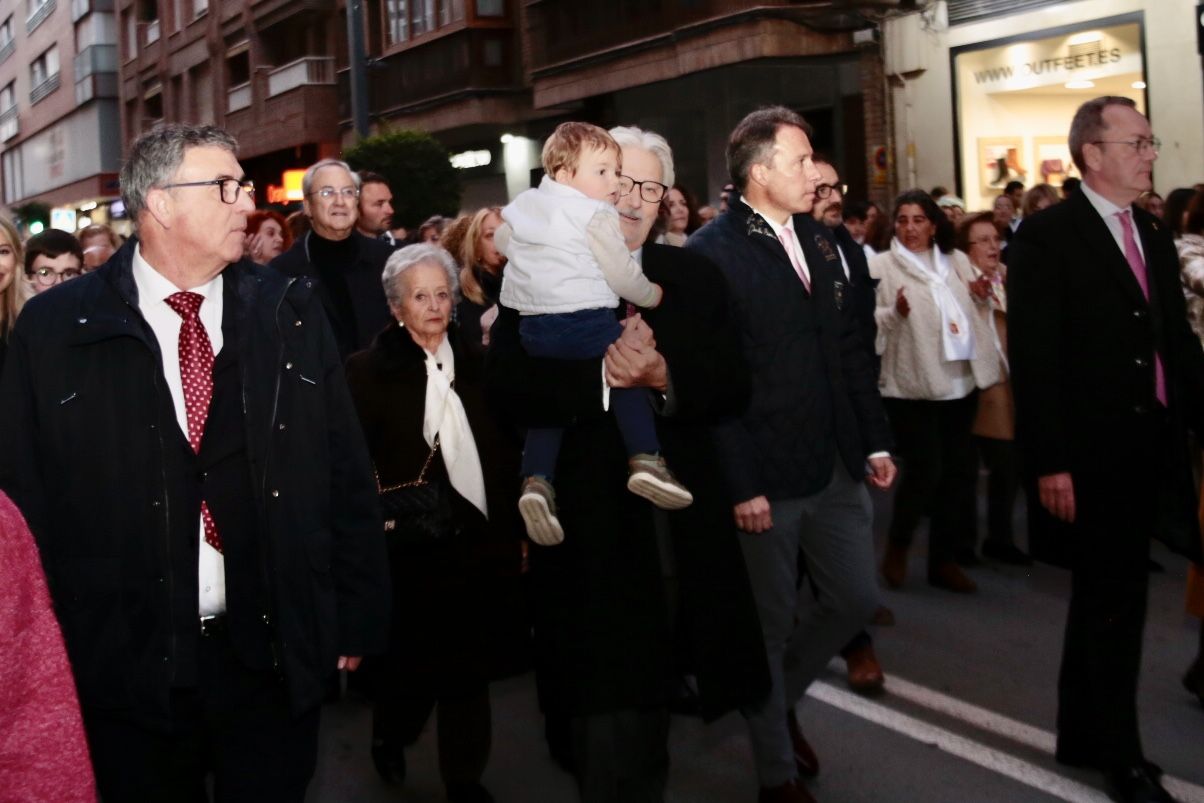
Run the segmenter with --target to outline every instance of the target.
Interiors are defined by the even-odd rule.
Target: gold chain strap
[[[436,435],[434,443],[418,476],[416,479],[396,485],[387,487],[381,487],[379,475],[374,466],[374,474],[376,481],[379,494],[390,492],[408,487],[414,487],[426,483],[425,477],[430,467],[432,461],[440,445],[439,436]]]

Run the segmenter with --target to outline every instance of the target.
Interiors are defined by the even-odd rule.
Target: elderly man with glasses
[[[1201,560],[1201,542],[1185,431],[1204,434],[1204,354],[1187,321],[1177,253],[1169,228],[1133,203],[1150,188],[1159,142],[1132,99],[1107,95],[1082,104],[1072,120],[1068,140],[1071,156],[1083,175],[1079,192],[1025,219],[1008,248],[1008,337],[1021,463],[1036,482],[1041,512],[1067,550],[1073,579],[1058,684],[1057,761],[1102,770],[1115,800],[1160,803],[1172,800],[1159,781],[1160,770],[1145,759],[1138,727],[1137,694],[1147,596],[1150,539],[1155,537],[1197,562]]]
[[[301,801],[317,760],[319,711],[327,683],[340,668],[356,669],[363,654],[383,651],[388,637],[389,579],[372,468],[333,340],[310,279],[292,280],[242,258],[246,218],[255,206],[230,134],[209,126],[167,125],[134,141],[121,175],[121,192],[138,232],[101,268],[29,301],[13,333],[0,386],[0,487],[18,504],[37,540],[77,683],[98,789],[106,803],[204,800],[210,774],[216,801]]]
[[[393,250],[391,244],[368,237],[356,229],[362,180],[344,161],[324,159],[308,167],[302,181],[304,211],[311,223],[311,230],[298,238],[290,249],[273,260],[269,266],[291,277],[305,276],[317,281],[317,291],[332,327],[342,359],[367,347],[381,330],[392,322],[380,280],[384,265]]]
[[[566,434],[557,464],[564,542],[553,549],[533,549],[530,556],[538,685],[554,753],[573,769],[585,803],[652,803],[663,800],[668,770],[668,704],[679,672],[696,675],[702,715],[709,720],[761,698],[769,682],[749,583],[729,519],[709,427],[742,410],[747,400],[747,373],[722,276],[706,258],[682,248],[646,243],[664,195],[675,179],[672,152],[661,135],[623,126],[609,131],[622,150],[622,175],[616,207],[626,248],[650,279],[666,288],[663,303],[625,321],[625,333],[601,359],[573,361],[528,358],[519,339],[519,313],[503,307],[492,329],[487,375],[495,407],[519,426],[572,426]],[[608,387],[646,387],[654,391],[656,431],[667,459],[680,466],[680,478],[697,492],[693,506],[664,512],[626,491],[627,459],[614,417],[604,409],[603,374]],[[568,744],[556,740],[556,726],[563,726]]]

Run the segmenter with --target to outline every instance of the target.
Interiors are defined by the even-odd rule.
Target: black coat
[[[566,541],[556,547],[533,547],[531,555],[539,691],[544,711],[574,716],[665,704],[675,669],[675,643],[698,678],[704,716],[711,719],[739,706],[758,702],[769,686],[760,629],[709,426],[742,410],[748,397],[747,370],[741,356],[722,276],[711,263],[681,248],[647,244],[642,253],[644,274],[665,288],[664,303],[645,314],[670,373],[669,407],[656,420],[659,439],[668,463],[696,498],[692,507],[666,514],[675,561],[680,632],[669,631],[666,591],[651,505],[626,490],[627,456],[613,417],[602,410],[600,362],[527,359],[518,340],[518,313],[503,308],[492,329],[487,368],[492,400],[511,420],[522,426],[567,426],[554,484]]]
[[[354,262],[343,267],[341,274],[346,287],[329,287],[322,281],[320,268],[311,261],[311,255],[307,248],[310,232],[299,238],[289,250],[272,260],[268,266],[290,277],[308,277],[315,282],[317,294],[328,317],[337,342],[340,355],[344,360],[352,353],[367,348],[377,333],[392,321],[383,289],[381,277],[385,263],[395,249],[389,243],[367,237],[353,230],[349,238],[355,254]]]
[[[1131,212],[1144,249],[1150,292],[1148,303],[1106,224],[1082,192],[1026,219],[1008,247],[1009,355],[1016,406],[1016,430],[1025,468],[1034,477],[1070,471],[1075,483],[1076,505],[1089,516],[1097,509],[1103,517],[1122,499],[1133,501],[1133,492],[1153,473],[1159,486],[1187,488],[1188,493],[1160,532],[1171,547],[1199,561],[1200,541],[1191,489],[1186,430],[1204,433],[1204,353],[1188,325],[1179,276],[1179,261],[1171,235],[1159,220],[1134,206]],[[1155,392],[1154,350],[1162,357],[1167,382],[1169,423],[1174,455],[1161,454]],[[1154,521],[1153,499],[1135,502],[1146,507],[1146,521]]]
[[[454,322],[447,333],[455,358],[455,390],[463,404],[479,454],[485,484],[488,519],[450,487],[441,455],[437,451],[427,478],[445,484],[452,494],[454,522],[460,534],[429,545],[406,545],[389,541],[394,593],[393,634],[386,666],[392,678],[461,688],[509,673],[524,662],[527,637],[520,580],[522,524],[517,511],[520,442],[500,429],[484,403],[481,359],[468,356]],[[348,382],[382,486],[391,486],[416,479],[431,451],[422,435],[426,384],[425,353],[402,327],[393,324],[379,334],[370,349],[352,356],[347,363]]]
[[[811,295],[818,318],[820,375],[827,378],[834,432],[816,432],[817,424],[805,414],[823,391],[805,380],[816,368],[807,364],[815,345],[804,342],[800,326],[805,293],[788,256],[769,225],[736,198],[726,212],[691,236],[686,247],[710,258],[723,271],[734,296],[739,346],[750,362],[752,399],[741,419],[725,424],[719,431],[731,494],[737,503],[763,495],[773,500],[807,495],[818,444],[835,435],[836,450],[851,478],[861,480],[868,454],[890,450],[893,440],[877,388],[877,378],[855,316],[856,297],[843,273],[831,231],[808,215],[795,215],[792,220],[811,275]]]
[[[172,434],[154,424],[173,405],[163,376],[159,344],[139,313],[131,260],[136,240],[129,241],[102,269],[30,299],[12,336],[0,392],[0,485],[20,506],[37,538],[83,703],[120,712],[148,723],[168,721],[174,647],[170,599],[172,521],[188,514],[188,500],[174,499],[164,465]],[[380,517],[368,457],[331,334],[308,280],[295,280],[242,259],[224,269],[225,316],[238,316],[238,339],[222,349],[238,349],[246,455],[272,602],[273,639],[295,711],[319,705],[339,655],[363,655],[384,650],[389,590]],[[200,503],[192,499],[193,522]]]
[[[848,280],[851,286],[852,298],[852,311],[873,364],[877,367],[878,361],[875,349],[877,330],[875,316],[877,280],[871,277],[868,267],[868,261],[863,247],[855,241],[843,224],[830,230],[837,242],[849,268]]]

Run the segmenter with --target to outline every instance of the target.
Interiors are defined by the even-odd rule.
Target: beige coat
[[[879,387],[883,397],[925,400],[940,399],[953,392],[953,386],[942,364],[941,314],[924,277],[915,266],[887,251],[869,259],[870,274],[877,280],[875,319],[878,327],[876,350],[882,357]],[[947,256],[956,278],[951,277],[950,286],[954,296],[973,324],[976,347],[971,367],[976,386],[981,389],[997,384],[1004,378],[988,317],[980,308],[990,303],[974,299],[967,284],[973,280],[973,269],[964,253],[955,250]],[[910,306],[909,316],[901,317],[896,308],[896,296],[901,287]]]

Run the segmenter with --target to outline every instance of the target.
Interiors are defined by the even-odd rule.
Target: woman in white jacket
[[[924,516],[930,517],[928,580],[932,586],[963,593],[975,592],[976,584],[960,570],[955,559],[957,544],[969,541],[975,528],[975,493],[977,458],[971,431],[976,409],[977,390],[1000,382],[1000,363],[989,322],[975,307],[989,302],[989,283],[976,279],[964,253],[953,249],[953,227],[928,194],[914,189],[901,194],[894,204],[895,236],[889,250],[870,259],[870,273],[879,281],[876,293],[877,350],[882,358],[879,386],[904,464],[882,570],[888,586],[900,588],[906,576],[907,554],[916,527]]]

